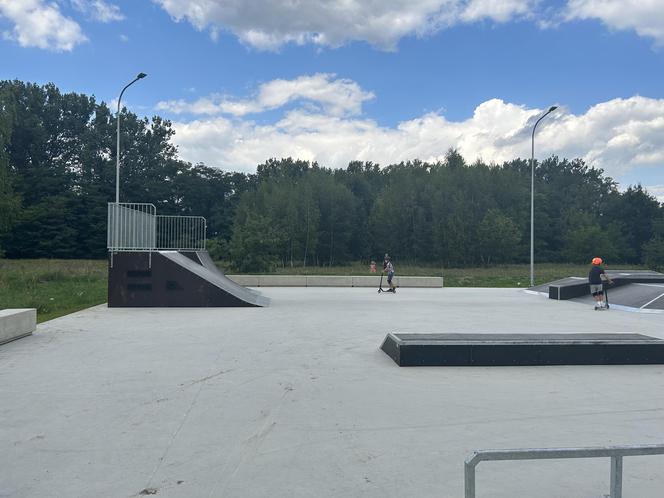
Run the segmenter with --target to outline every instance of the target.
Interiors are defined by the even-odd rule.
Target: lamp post
[[[535,130],[542,119],[552,112],[557,109],[557,106],[551,106],[547,112],[538,119],[533,128],[532,135],[532,144],[531,167],[531,214],[530,247],[530,286],[534,287],[534,149],[534,144]]]
[[[137,81],[146,77],[147,75],[141,71],[134,80],[133,80],[123,88],[121,92],[118,100],[117,113],[117,137],[116,160],[116,197],[115,201],[117,205],[119,202],[120,168],[120,116],[121,102],[122,96],[126,89],[130,86]]]

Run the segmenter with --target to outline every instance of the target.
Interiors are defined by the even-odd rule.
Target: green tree
[[[660,271],[664,271],[664,215],[663,215],[653,221],[653,237],[642,247],[643,261],[648,267]]]
[[[518,246],[521,236],[518,226],[498,209],[489,209],[480,223],[478,230],[479,247],[481,258],[484,264],[488,265],[492,263],[501,263],[513,261],[518,250]]]
[[[3,239],[10,232],[16,221],[20,207],[20,200],[19,196],[15,194],[10,176],[10,167],[8,153],[13,126],[14,116],[14,110],[13,103],[10,97],[8,86],[4,82],[0,82],[0,257],[4,254],[3,245]]]
[[[613,230],[604,228],[596,224],[592,224],[587,221],[580,221],[575,228],[571,229],[565,233],[563,251],[564,260],[575,263],[587,263],[593,257],[598,256],[602,257],[605,261],[620,261],[618,246],[614,240],[621,235],[615,231],[615,227]]]
[[[655,197],[650,194],[640,185],[628,187],[626,191],[618,195],[612,197],[605,216],[612,221],[619,222],[624,228],[622,235],[633,252],[627,261],[637,263],[643,260],[643,246],[653,238],[653,221],[659,217],[662,209]]]
[[[275,249],[283,243],[283,235],[268,217],[251,212],[246,212],[239,215],[242,220],[241,224],[236,225],[230,247],[231,256],[235,267],[242,272],[267,272],[274,269],[279,261],[279,255]]]

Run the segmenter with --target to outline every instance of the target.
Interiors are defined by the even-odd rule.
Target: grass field
[[[0,309],[9,308],[37,308],[38,323],[77,311],[106,301],[107,289],[107,264],[105,260],[53,260],[39,259],[37,260],[0,260]]]
[[[65,315],[106,301],[107,287],[107,262],[103,260],[0,260],[0,308],[36,308],[39,322]],[[396,264],[397,276],[444,276],[444,287],[529,287],[529,265],[508,265],[485,268],[444,268],[433,266]],[[368,265],[356,263],[344,266],[300,268],[278,268],[274,274],[341,275],[369,275]],[[536,283],[542,283],[569,276],[586,276],[588,265],[550,264],[540,264],[535,267]],[[621,268],[640,268],[636,266],[621,265]]]

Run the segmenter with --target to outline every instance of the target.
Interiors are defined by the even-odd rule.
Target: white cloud
[[[275,50],[287,43],[303,44],[310,43],[317,45],[336,47],[351,41],[365,41],[384,50],[393,50],[400,39],[411,35],[422,36],[461,22],[475,22],[486,19],[496,22],[505,22],[528,14],[538,0],[396,0],[323,0],[289,1],[257,0],[250,1],[230,0],[152,0],[160,5],[177,21],[186,20],[199,30],[209,29],[214,38],[220,30],[232,31],[243,43],[259,49]]]
[[[490,19],[499,22],[507,22],[518,16],[527,16],[531,11],[533,2],[525,2],[521,0],[470,0],[465,6],[459,18],[466,22],[474,22],[486,19]]]
[[[113,4],[110,4],[102,0],[71,0],[71,1],[75,8],[89,16],[95,20],[104,23],[123,20],[124,16],[119,7]]]
[[[186,102],[182,100],[170,101],[162,101],[157,104],[157,109],[179,114],[184,113],[210,115],[223,113],[238,116],[261,112],[278,108],[295,101],[305,101],[329,114],[338,116],[360,114],[363,102],[374,98],[373,93],[363,91],[356,82],[346,79],[336,79],[334,74],[319,74],[304,76],[291,80],[276,79],[261,85],[256,96],[250,100],[234,100],[217,95],[201,98],[193,102]]]
[[[566,11],[567,20],[580,19],[599,19],[610,28],[620,30],[634,30],[641,36],[653,38],[658,45],[664,45],[664,1],[660,0],[568,0]]]
[[[664,184],[660,184],[662,185],[657,185],[645,186],[646,190],[652,195],[655,196],[660,203],[664,203]]]
[[[440,113],[431,113],[387,127],[361,115],[337,114],[313,111],[304,107],[288,110],[273,124],[260,124],[244,118],[211,117],[187,122],[175,122],[175,142],[185,160],[199,162],[229,170],[254,171],[258,164],[271,157],[293,157],[316,161],[327,167],[344,167],[352,160],[374,161],[384,165],[410,159],[442,160],[448,148],[457,148],[470,163],[476,159],[499,163],[519,157],[530,158],[531,127],[543,111],[493,98],[477,106],[471,118],[452,122]],[[582,158],[591,166],[604,169],[608,175],[617,178],[638,167],[664,167],[664,100],[635,96],[627,99],[616,99],[593,106],[583,114],[575,115],[562,108],[549,115],[538,127],[536,142],[536,157],[541,159],[554,154],[560,157]]]
[[[46,3],[42,0],[0,0],[0,18],[4,17],[14,25],[12,30],[3,33],[4,37],[15,41],[24,47],[34,47],[58,51],[70,51],[77,45],[87,40],[78,23],[62,14],[56,3]]]

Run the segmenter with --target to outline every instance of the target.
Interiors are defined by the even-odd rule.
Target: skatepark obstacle
[[[157,215],[155,206],[147,203],[109,203],[108,216],[107,247],[109,252],[108,307],[253,307],[268,306],[269,299],[228,279],[217,267],[205,249],[207,228],[205,218],[196,216],[169,216]]]
[[[664,312],[664,274],[648,270],[616,270],[606,270],[606,273],[614,283],[607,287],[611,297],[611,307],[632,311],[655,312]],[[554,300],[572,300],[592,304],[587,277],[574,276],[530,288],[529,291],[545,295]]]
[[[664,340],[639,334],[421,334],[397,334],[389,333],[380,348],[400,366],[526,366],[549,365],[611,365],[664,364]]]
[[[24,309],[8,309],[0,310],[0,345],[32,334],[36,329],[36,308],[26,308]]]

